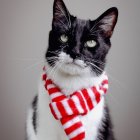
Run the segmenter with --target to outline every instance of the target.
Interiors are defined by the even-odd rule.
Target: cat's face
[[[111,8],[104,13],[98,18],[95,20],[85,20],[79,19],[71,15],[64,4],[65,3],[61,0],[55,0],[53,9],[53,13],[52,30],[50,31],[49,40],[49,46],[46,55],[46,60],[47,62],[52,68],[57,69],[66,74],[73,75],[82,75],[88,73],[92,73],[98,75],[99,75],[104,71],[105,65],[106,56],[111,46],[110,39],[117,21],[118,13],[118,12],[117,8]]]

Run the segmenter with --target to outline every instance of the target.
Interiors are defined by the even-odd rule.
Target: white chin
[[[60,71],[66,74],[71,75],[81,75],[86,74],[87,71],[86,68],[83,68],[77,65],[73,64],[64,64],[60,67]]]

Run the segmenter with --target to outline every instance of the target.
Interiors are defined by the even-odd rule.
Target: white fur
[[[28,112],[28,116],[26,124],[27,138],[30,140],[37,140],[36,135],[33,128],[32,121],[33,110],[30,108]]]
[[[103,79],[103,74],[99,77],[98,77],[90,72],[90,68],[88,67],[84,67],[86,66],[82,60],[77,60],[75,61],[66,54],[62,52],[59,56],[59,60],[57,63],[57,68],[56,66],[54,71],[48,64],[46,64],[47,72],[48,75],[54,82],[56,84],[60,87],[62,91],[65,95],[69,95],[75,91],[83,88],[87,88],[97,84],[101,82]],[[32,111],[29,112],[28,123],[27,127],[28,127],[27,131],[30,136],[29,140],[68,140],[68,139],[59,121],[55,120],[50,111],[49,106],[49,99],[48,94],[45,89],[42,81],[40,81],[39,89],[38,102],[38,124],[36,137],[35,138],[35,134],[32,129],[31,124],[32,120],[31,117],[31,113]],[[104,98],[102,98],[102,99],[98,105],[91,111],[86,115],[85,116],[81,116],[81,120],[85,128],[86,136],[85,140],[96,140],[97,138],[98,128],[100,127],[101,121],[103,117],[104,105]]]

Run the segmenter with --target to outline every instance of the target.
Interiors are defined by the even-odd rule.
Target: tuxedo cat
[[[49,34],[49,41],[48,48],[46,52],[45,59],[46,72],[49,77],[61,90],[63,94],[69,97],[72,93],[83,88],[87,88],[95,85],[103,80],[104,71],[106,63],[106,57],[111,46],[110,39],[117,21],[118,16],[118,12],[117,8],[113,7],[109,9],[96,19],[94,20],[86,20],[80,19],[70,14],[63,1],[61,0],[54,0],[53,13],[52,28]],[[46,92],[44,85],[41,78],[39,87],[38,94],[34,99],[28,115],[27,122],[27,140],[69,140],[62,127],[59,121],[55,120],[50,110],[49,105],[50,101],[49,96]],[[108,108],[105,102],[105,98],[103,97],[96,107],[85,115],[81,115],[80,119],[85,129],[85,140],[114,140],[113,130],[110,117]]]

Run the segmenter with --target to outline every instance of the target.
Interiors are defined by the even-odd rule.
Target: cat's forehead
[[[89,20],[82,19],[78,18],[76,18],[74,22],[74,26],[84,28],[85,26],[86,28],[89,23]]]
[[[88,22],[87,20],[77,18],[76,21],[77,24],[82,27],[85,27]]]
[[[84,30],[88,29],[90,24],[89,22],[91,21],[87,20],[76,18],[73,23],[73,29],[77,31],[75,32],[82,32]]]

